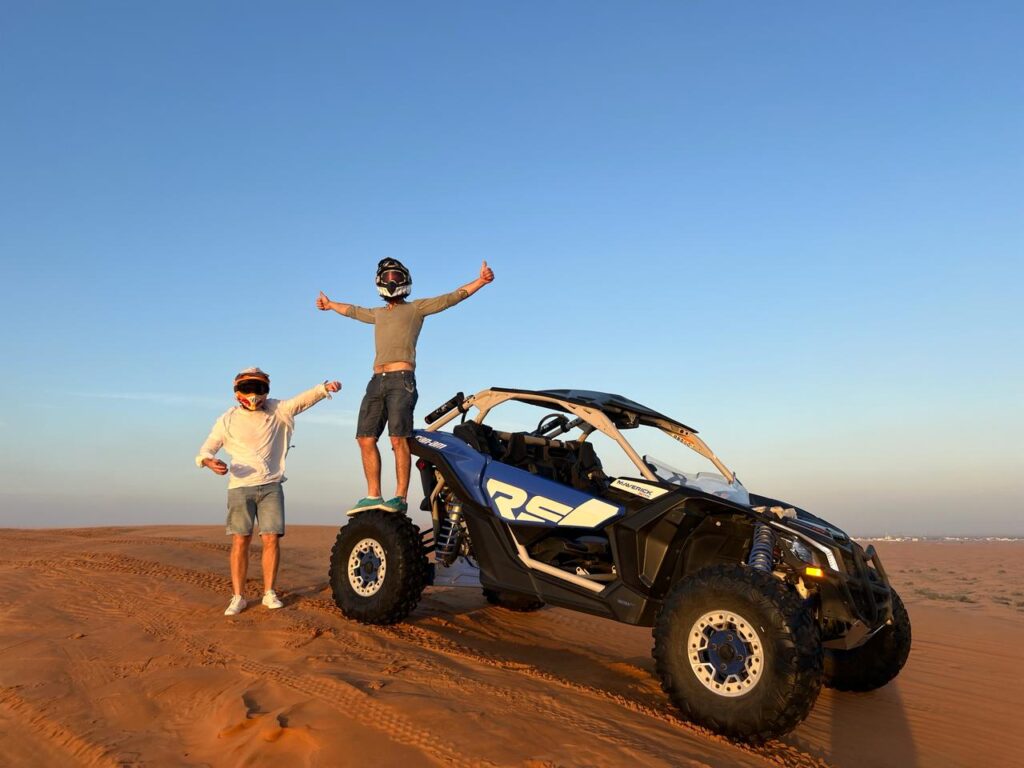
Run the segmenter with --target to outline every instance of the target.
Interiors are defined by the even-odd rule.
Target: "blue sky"
[[[790,4],[630,3],[36,3],[0,9],[0,245],[1,397],[0,525],[220,523],[225,481],[194,469],[191,459],[216,416],[231,404],[230,379],[254,363],[272,373],[274,395],[286,396],[330,376],[346,384],[341,395],[300,417],[289,462],[288,509],[291,522],[330,523],[363,490],[352,421],[372,362],[372,329],[313,309],[316,292],[373,307],[376,260],[393,255],[411,266],[418,297],[445,292],[472,279],[486,258],[498,280],[468,302],[427,322],[419,346],[420,417],[453,392],[490,386],[581,387],[619,392],[692,423],[750,488],[806,506],[856,533],[1024,534],[1020,301],[1024,238],[1024,13],[1018,3]]]

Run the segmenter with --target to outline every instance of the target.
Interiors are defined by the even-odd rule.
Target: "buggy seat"
[[[540,437],[522,432],[511,433],[495,431],[488,426],[471,420],[454,427],[453,434],[475,450],[503,463],[570,486],[589,494],[599,495],[607,489],[609,481],[593,445],[585,441],[565,441]]]

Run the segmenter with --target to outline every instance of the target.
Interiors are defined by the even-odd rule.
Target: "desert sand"
[[[279,585],[286,608],[272,612],[254,604],[235,619],[221,615],[231,593],[227,567],[228,544],[222,528],[210,526],[0,531],[0,765],[21,766],[412,766],[429,765],[531,766],[942,766],[1024,766],[1024,542],[877,544],[913,619],[914,641],[909,663],[895,682],[868,695],[823,691],[809,719],[784,740],[757,748],[735,745],[677,718],[653,675],[650,631],[551,607],[524,615],[489,606],[477,590],[429,589],[408,622],[386,629],[347,622],[334,608],[325,576],[334,528],[293,525],[284,541]],[[254,544],[250,577],[258,575],[259,547]],[[251,578],[248,597],[256,600],[260,586]]]

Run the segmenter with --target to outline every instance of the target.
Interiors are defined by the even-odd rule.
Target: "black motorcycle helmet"
[[[412,279],[408,269],[399,260],[387,258],[380,261],[377,268],[376,279],[376,284],[379,294],[386,299],[396,299],[408,295],[411,289]]]

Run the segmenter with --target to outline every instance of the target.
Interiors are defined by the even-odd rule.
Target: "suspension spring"
[[[462,504],[458,499],[453,498],[445,503],[446,514],[440,525],[440,529],[435,550],[436,557],[446,565],[452,563],[458,554],[462,528],[461,522]]]
[[[770,574],[773,568],[774,533],[768,525],[757,523],[754,527],[752,546],[748,558],[747,565]]]

